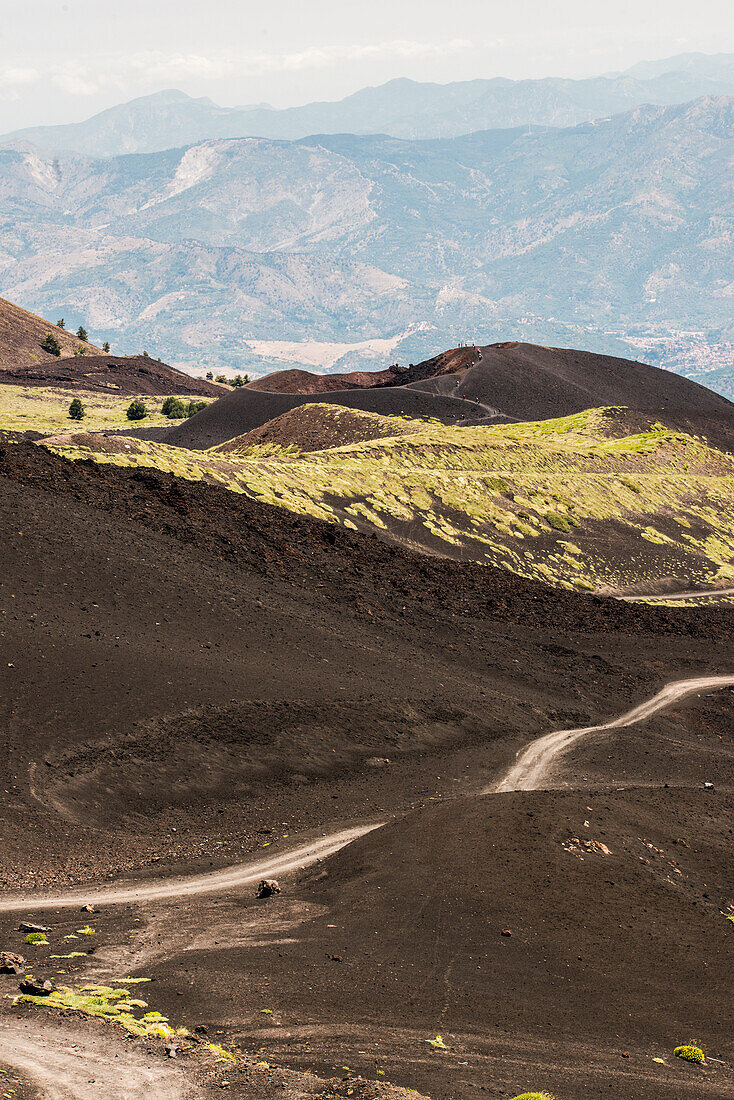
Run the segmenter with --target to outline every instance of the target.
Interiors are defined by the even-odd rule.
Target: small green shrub
[[[49,353],[59,357],[61,354],[61,346],[59,342],[53,334],[48,333],[41,342],[41,348]]]
[[[87,348],[83,346],[77,346],[74,350],[74,357],[84,357],[87,353]]]
[[[162,405],[161,411],[163,415],[170,419],[184,419],[187,415],[187,406],[178,398],[172,396],[166,398]]]
[[[45,933],[39,932],[34,932],[32,933],[28,933],[25,938],[25,942],[30,945],[47,945],[49,942]]]
[[[110,346],[109,342],[105,341],[102,345],[102,349],[105,353],[109,353],[110,351]]]
[[[79,339],[86,341],[88,338],[88,334],[86,330],[81,324],[78,329],[76,334]]]
[[[427,1043],[432,1046],[432,1049],[445,1050],[449,1049],[444,1042],[441,1035],[437,1035],[435,1038],[426,1040]]]
[[[84,417],[86,413],[85,407],[79,398],[74,398],[70,404],[68,414],[71,419],[77,421],[81,421]]]
[[[691,1063],[702,1064],[705,1060],[704,1051],[700,1048],[693,1045],[683,1045],[675,1048],[674,1051],[675,1056]]]
[[[203,409],[206,408],[208,403],[205,401],[195,401],[193,400],[189,402],[186,414],[187,417],[191,417]]]
[[[131,402],[126,412],[127,419],[131,421],[138,421],[146,418],[148,414],[145,404],[141,400],[137,399]]]

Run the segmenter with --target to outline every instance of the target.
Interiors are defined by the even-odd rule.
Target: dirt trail
[[[665,594],[625,596],[619,597],[629,603],[642,602],[653,604],[699,599],[711,601],[721,598],[734,596],[734,587],[729,588],[694,590]]]
[[[0,1061],[14,1067],[48,1100],[85,1100],[102,1095],[108,1100],[135,1100],[155,1096],[157,1100],[183,1100],[200,1095],[179,1071],[165,1064],[152,1065],[133,1049],[125,1049],[105,1038],[72,1032],[53,1026],[31,1027],[26,1020],[4,1021],[0,1033]],[[0,900],[0,911],[34,910],[45,907],[76,906],[84,902],[117,903],[151,901],[222,891],[257,881],[261,877],[280,875],[305,867],[332,854],[379,825],[367,825],[338,832],[260,862],[238,865],[203,875],[169,879],[139,885],[76,890],[42,898],[8,898]],[[536,789],[545,782],[559,756],[586,735],[626,727],[644,720],[692,694],[734,686],[734,673],[675,681],[662,688],[659,692],[622,715],[598,725],[549,733],[525,747],[502,780],[487,789],[486,793]]]
[[[15,896],[0,899],[0,911],[8,912],[47,908],[73,907],[85,904],[101,903],[110,904],[149,901],[218,892],[255,882],[262,878],[273,877],[303,868],[331,855],[379,825],[366,825],[345,830],[316,839],[306,844],[260,861],[240,864],[197,876],[171,878],[128,886],[78,888],[58,894],[35,897]]]
[[[261,878],[282,875],[301,869],[329,856],[383,823],[378,822],[333,833],[267,859],[232,866],[197,876],[179,877],[126,886],[78,888],[58,894],[37,897],[11,896],[0,898],[0,912],[27,911],[47,908],[72,907],[87,903],[125,903],[160,900],[218,892],[256,882]],[[486,788],[484,793],[537,789],[546,779],[558,757],[586,735],[630,726],[648,718],[691,694],[734,686],[734,673],[669,682],[656,694],[620,716],[594,726],[555,731],[541,737],[523,749],[502,780]]]
[[[572,744],[589,734],[625,727],[638,723],[667,708],[686,696],[700,692],[734,686],[734,674],[704,677],[671,682],[655,695],[624,714],[601,724],[588,727],[555,731],[536,740],[522,751],[504,779],[486,789],[486,793],[537,789],[546,778],[557,758],[568,750]]]
[[[470,410],[470,414],[469,419],[481,419],[477,412],[480,410],[485,414],[483,419],[496,419],[504,416],[501,410],[474,399],[449,393],[441,394],[436,391],[423,388],[414,383],[409,386],[411,391],[425,394],[434,397],[439,396],[443,396],[468,406]]]
[[[201,1095],[177,1068],[162,1060],[156,1064],[129,1045],[101,1035],[85,1034],[78,1030],[71,1030],[34,1019],[32,1023],[26,1020],[4,1021],[0,1033],[0,1061],[15,1068],[47,1100],[98,1100],[102,1097],[106,1100],[183,1100]]]

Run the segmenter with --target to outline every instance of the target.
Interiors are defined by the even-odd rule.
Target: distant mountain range
[[[566,127],[628,110],[644,104],[671,105],[706,95],[734,94],[734,55],[683,54],[663,61],[641,63],[626,71],[580,80],[553,78],[528,80],[480,79],[443,85],[398,79],[377,87],[368,87],[338,102],[322,102],[281,110],[267,106],[223,108],[208,99],[194,99],[179,91],[165,91],[116,106],[78,124],[30,128],[5,135],[0,142],[27,142],[49,151],[73,151],[94,157],[153,152],[214,139],[248,136],[295,140],[314,134],[382,134],[407,139],[455,137],[482,130],[526,126]]]
[[[258,373],[288,365],[336,371],[382,367],[396,360],[416,361],[460,341],[516,339],[642,358],[715,383],[725,393],[732,384],[734,209],[730,174],[734,148],[734,97],[707,96],[688,104],[645,108],[569,128],[508,128],[448,139],[409,141],[383,136],[333,135],[290,142],[256,138],[209,140],[184,149],[99,159],[16,146],[0,149],[0,293],[40,313],[85,324],[96,343],[108,339],[116,353],[146,350],[192,369],[230,368]]]

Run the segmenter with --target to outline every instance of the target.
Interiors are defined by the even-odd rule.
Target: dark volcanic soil
[[[247,388],[267,392],[308,394],[355,388],[366,388],[392,382],[401,377],[401,371],[389,368],[385,370],[372,372],[365,371],[336,374],[321,374],[299,369],[286,369],[268,374],[249,383]]]
[[[592,717],[620,708],[659,683],[662,672],[728,671],[734,651],[729,610],[654,609],[557,592],[498,570],[422,558],[358,533],[332,527],[210,487],[145,470],[129,471],[87,463],[72,464],[28,444],[6,447],[0,464],[3,548],[1,677],[6,733],[3,777],[12,797],[2,810],[14,854],[2,863],[5,888],[60,874],[81,878],[98,873],[100,827],[112,842],[104,857],[108,871],[140,865],[161,851],[178,860],[208,847],[206,839],[222,828],[238,850],[250,848],[264,816],[317,824],[324,812],[312,786],[321,783],[333,811],[351,798],[353,816],[383,814],[393,801],[403,804],[441,769],[437,762],[447,751],[501,741],[492,751],[505,755],[557,717]],[[371,757],[397,757],[406,771],[375,785]]]
[[[115,357],[102,354],[59,358],[47,355],[44,362],[33,366],[8,366],[0,371],[0,382],[31,386],[59,386],[103,393],[129,395],[159,395],[186,394],[221,397],[223,387],[199,378],[195,378],[160,361],[144,356]]]
[[[442,1100],[486,1094],[504,1100],[527,1088],[547,1088],[562,1100],[734,1098],[734,1078],[728,1065],[689,1067],[670,1057],[673,1045],[699,1038],[713,1057],[734,1060],[728,992],[732,939],[722,910],[733,900],[729,870],[732,829],[731,691],[689,702],[639,728],[596,739],[563,764],[562,774],[587,790],[465,798],[496,778],[522,744],[554,728],[590,723],[624,710],[673,678],[734,669],[731,609],[654,609],[555,591],[500,570],[421,557],[367,536],[270,508],[218,488],[157,473],[66,461],[29,443],[0,447],[0,693],[4,739],[0,761],[2,886],[5,891],[57,889],[67,882],[212,869],[254,854],[275,854],[307,835],[366,821],[393,822],[306,873],[283,880],[284,894],[263,904],[242,891],[126,906],[103,905],[93,917],[95,954],[62,964],[69,981],[152,976],[145,998],[175,1023],[208,1024],[212,1037],[346,1082],[320,1095],[371,1095],[348,1083],[351,1071],[411,1086]],[[48,956],[83,914],[32,912],[23,916],[53,926],[53,948],[36,951],[34,970],[59,968]],[[17,913],[0,921],[0,949],[18,950]],[[255,1096],[244,1069],[232,1075],[230,1095]],[[671,787],[617,792],[620,781]],[[449,1051],[434,1051],[425,1040],[443,1034]],[[717,790],[700,789],[706,766]],[[587,839],[610,849],[588,851]]]
[[[412,386],[444,396],[459,397],[491,404],[512,419],[535,420],[571,414],[592,407],[623,405],[658,418],[671,427],[707,436],[712,444],[730,449],[734,446],[734,405],[725,398],[679,375],[638,362],[574,350],[551,348],[519,343],[488,346],[480,349],[481,358],[465,370],[416,380]]]
[[[394,434],[394,427],[387,428],[380,422],[343,408],[336,418],[316,403],[301,409],[291,410],[257,428],[222,445],[218,449],[222,454],[240,453],[253,446],[274,443],[281,447],[294,446],[305,452],[321,450],[385,437]]]
[[[484,347],[455,349],[411,368],[395,380],[361,391],[350,390],[325,393],[265,393],[246,388],[232,393],[171,432],[166,441],[183,447],[206,448],[252,430],[306,402],[323,401],[382,413],[436,418],[447,423],[478,423],[502,420],[535,420],[570,414],[595,406],[625,405],[675,428],[706,436],[714,446],[734,449],[734,405],[723,397],[673,373],[636,362],[584,352],[510,343]]]
[[[183,424],[169,431],[165,441],[176,446],[205,449],[244,434],[299,406],[323,401],[351,408],[391,415],[438,419],[446,423],[458,423],[472,411],[464,400],[424,393],[405,387],[358,389],[311,394],[286,394],[261,392],[245,387],[234,391],[216,402],[216,408],[202,410]]]

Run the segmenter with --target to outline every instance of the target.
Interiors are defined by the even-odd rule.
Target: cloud
[[[472,48],[472,43],[463,39],[456,38],[443,43],[430,43],[406,40],[396,40],[372,44],[339,46],[326,48],[312,48],[298,53],[252,55],[244,61],[258,67],[266,67],[271,70],[296,70],[325,67],[349,61],[377,58],[423,59],[442,56]]]
[[[348,62],[378,58],[417,59],[435,58],[472,49],[474,44],[465,39],[455,38],[442,43],[401,40],[393,40],[370,44],[348,44],[326,47],[312,47],[298,52],[219,52],[211,55],[195,54],[166,54],[161,51],[143,51],[126,59],[118,58],[107,67],[107,82],[119,83],[127,74],[144,78],[148,83],[176,82],[190,78],[216,79],[236,73],[244,75],[326,68]]]
[[[69,94],[81,96],[93,96],[102,88],[103,81],[84,71],[78,71],[64,70],[53,74],[52,78],[55,85]]]
[[[455,38],[443,43],[433,43],[405,40],[394,40],[371,44],[345,45],[330,47],[314,47],[298,52],[274,54],[263,53],[242,55],[238,69],[251,72],[276,71],[297,71],[312,68],[323,68],[347,62],[376,58],[422,59],[442,56],[470,49],[473,44],[465,39]]]
[[[216,78],[233,72],[236,66],[232,59],[221,55],[212,57],[195,54],[187,54],[167,55],[158,51],[149,51],[132,56],[127,63],[123,62],[119,67],[143,75],[152,82],[169,81],[176,81],[192,77]]]
[[[41,75],[38,70],[30,68],[15,68],[0,69],[0,88],[14,88],[34,83],[40,79]]]

